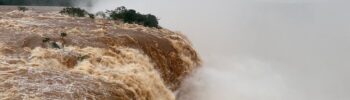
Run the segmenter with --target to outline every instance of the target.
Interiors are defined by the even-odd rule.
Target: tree
[[[80,8],[68,7],[63,9],[59,12],[62,14],[64,14],[75,17],[84,17],[89,13],[83,9]]]
[[[157,17],[153,15],[149,14],[144,16],[146,18],[143,24],[144,26],[151,27],[159,27],[158,24],[159,24],[158,21]]]
[[[151,14],[146,14],[148,15],[141,14],[132,9],[127,9],[126,7],[122,6],[123,7],[119,7],[114,10],[109,10],[106,12],[110,15],[110,19],[117,20],[121,20],[125,22],[126,23],[133,23],[141,25],[148,27],[153,27],[160,28],[157,17]]]

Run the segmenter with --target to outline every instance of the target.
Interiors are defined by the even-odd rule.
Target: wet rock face
[[[199,57],[184,35],[164,29],[156,29],[143,27],[138,25],[126,24],[117,21],[113,21],[102,19],[74,18],[58,14],[58,10],[42,10],[42,8],[30,8],[31,10],[24,12],[16,11],[15,8],[7,7],[0,7],[0,75],[0,98],[17,99],[69,99],[81,100],[85,99],[120,100],[175,100],[174,92],[179,86],[185,77],[198,67],[200,63]],[[68,34],[64,37],[59,36],[63,32]]]

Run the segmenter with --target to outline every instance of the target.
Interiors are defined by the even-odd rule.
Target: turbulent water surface
[[[137,25],[102,19],[76,18],[65,16],[59,14],[57,8],[32,8],[28,11],[24,12],[17,11],[15,7],[0,7],[0,98],[7,100],[21,99],[30,100],[51,100],[55,99],[68,100],[171,100],[175,100],[175,92],[178,88],[185,77],[201,64],[197,54],[186,37],[181,34],[164,29],[159,29],[147,28]],[[66,38],[59,35],[63,32],[67,33]]]

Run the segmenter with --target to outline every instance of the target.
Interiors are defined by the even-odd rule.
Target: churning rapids
[[[103,19],[77,18],[67,16],[59,14],[57,9],[52,9],[32,8],[28,11],[24,12],[17,11],[15,7],[0,7],[0,98],[7,100],[52,100],[56,99],[65,100],[176,100],[175,93],[183,80],[189,74],[201,64],[200,60],[196,52],[192,47],[190,42],[180,33],[174,32],[164,29],[147,28],[142,26]],[[51,42],[56,44],[62,49],[58,49],[50,47]],[[61,32],[66,32],[68,36],[64,37],[59,36]],[[48,42],[42,41],[49,38]]]

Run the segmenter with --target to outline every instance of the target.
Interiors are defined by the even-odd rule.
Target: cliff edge
[[[166,29],[149,28],[134,24],[126,24],[122,22],[104,19],[76,18],[59,14],[57,8],[31,8],[25,12],[18,11],[15,7],[0,7],[0,98],[7,100],[22,99],[30,100],[34,99],[45,100],[57,99],[64,100],[167,100],[175,100],[174,90],[176,91],[184,78],[200,65],[200,60],[197,54],[186,37],[180,33],[173,32]],[[62,37],[62,33],[67,34]]]

